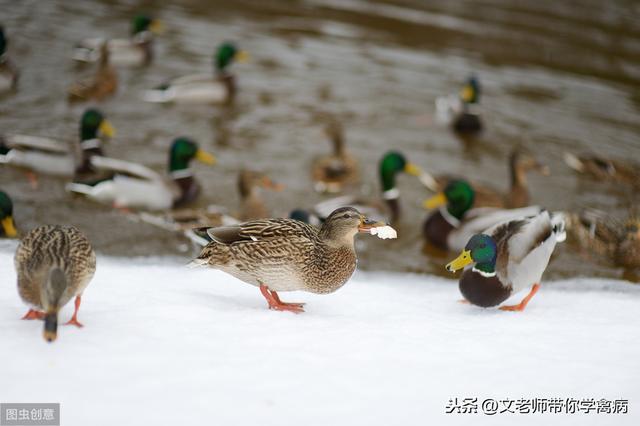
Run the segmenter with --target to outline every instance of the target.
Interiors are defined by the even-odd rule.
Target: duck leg
[[[80,295],[76,296],[74,303],[75,307],[75,309],[71,319],[63,325],[75,325],[78,327],[83,327],[83,324],[79,323],[77,319],[77,315],[81,302],[81,297]]]
[[[532,287],[529,293],[519,304],[515,305],[506,306],[502,306],[498,309],[505,311],[523,311],[528,303],[538,290],[541,284],[535,283]]]
[[[268,289],[269,288],[260,282],[260,291],[267,301],[269,305],[269,309],[277,310],[282,311],[288,311],[296,313],[304,312],[303,304],[295,303],[285,303],[280,300],[276,292]]]
[[[42,312],[31,309],[29,309],[29,311],[20,319],[27,320],[33,320],[37,319],[40,320],[44,319],[45,314]]]
[[[30,185],[33,190],[37,190],[39,186],[39,182],[38,177],[35,173],[31,171],[27,171],[26,173],[27,181],[28,179]]]

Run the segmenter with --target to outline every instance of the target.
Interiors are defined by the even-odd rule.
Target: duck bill
[[[461,99],[465,102],[468,103],[473,99],[474,91],[475,90],[471,87],[472,86],[468,84],[466,85],[465,85],[460,94]]]
[[[386,223],[377,221],[371,220],[363,216],[362,215],[360,224],[358,227],[358,231],[361,233],[370,233],[372,228],[382,227],[387,225]]]
[[[101,123],[99,127],[99,132],[104,136],[110,139],[114,137],[115,135],[115,129],[111,123],[107,120],[106,119],[101,121]]]
[[[285,186],[284,184],[276,182],[265,176],[262,180],[261,184],[263,188],[274,191],[279,192],[283,190],[284,190]]]
[[[442,191],[434,196],[428,199],[423,202],[423,207],[428,210],[431,210],[446,204],[447,200],[445,195]]]
[[[450,272],[454,272],[458,270],[462,269],[473,262],[470,250],[463,250],[461,254],[455,259],[446,265],[446,270]]]
[[[15,238],[17,235],[17,230],[16,230],[12,216],[8,216],[3,219],[2,218],[1,224],[3,229],[6,236],[10,238]]]
[[[413,176],[420,177],[422,174],[422,169],[418,166],[412,163],[407,163],[404,168],[404,172],[408,174]]]
[[[158,35],[162,34],[164,31],[164,23],[160,20],[158,20],[154,19],[149,26],[149,29],[153,34]]]
[[[216,164],[216,160],[215,156],[207,152],[200,149],[198,149],[195,156],[195,159],[205,164],[212,165]]]
[[[248,52],[244,50],[241,50],[236,53],[235,58],[236,61],[241,63],[248,62],[250,57],[249,56]]]

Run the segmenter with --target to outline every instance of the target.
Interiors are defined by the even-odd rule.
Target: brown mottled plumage
[[[93,77],[82,80],[72,85],[69,89],[68,94],[68,98],[70,102],[79,101],[85,101],[93,99],[97,100],[101,100],[115,93],[117,86],[117,74],[115,70],[109,63],[109,55],[106,43],[101,48],[101,57],[96,74]]]
[[[314,161],[312,168],[312,177],[315,189],[320,192],[324,192],[337,193],[343,190],[345,186],[357,182],[359,173],[357,160],[348,153],[344,146],[344,139],[342,126],[337,122],[332,122],[326,126],[325,131],[333,145],[333,153],[329,155],[325,155],[318,158]]]
[[[636,188],[640,188],[640,164],[635,163],[628,161],[616,160],[596,155],[585,155],[579,156],[569,153],[564,153],[564,159],[567,165],[579,173],[584,174],[599,180],[611,181],[631,186]]]
[[[75,296],[75,310],[72,318],[67,324],[82,326],[77,320],[77,314],[80,304],[82,293],[92,278],[96,267],[96,257],[89,241],[77,228],[53,225],[45,225],[32,230],[21,241],[16,252],[14,262],[17,273],[19,294],[23,301],[31,307],[24,319],[45,319],[44,338],[49,341],[55,340],[57,335],[57,312]]]

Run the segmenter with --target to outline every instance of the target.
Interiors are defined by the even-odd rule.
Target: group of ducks
[[[455,176],[433,176],[409,161],[398,151],[386,152],[378,164],[382,195],[374,200],[348,195],[332,198],[307,209],[294,209],[288,218],[271,218],[260,195],[260,187],[278,191],[283,187],[261,173],[244,170],[239,173],[238,188],[242,199],[241,210],[235,217],[221,213],[218,208],[194,209],[188,206],[199,197],[200,188],[189,166],[192,160],[214,165],[215,157],[199,148],[197,143],[186,137],[175,138],[169,150],[168,175],[163,175],[143,165],[105,156],[102,140],[114,137],[114,128],[98,109],[88,108],[81,117],[79,141],[70,148],[66,143],[48,138],[25,135],[4,135],[0,140],[0,163],[24,169],[35,187],[40,174],[62,176],[70,180],[66,187],[69,191],[121,209],[141,209],[137,217],[167,229],[183,232],[203,248],[190,265],[216,268],[259,288],[270,309],[303,313],[303,303],[282,302],[277,292],[298,290],[321,294],[331,293],[345,284],[354,272],[357,261],[354,239],[356,234],[365,233],[385,239],[398,236],[390,225],[401,221],[400,194],[395,182],[399,172],[414,176],[435,195],[423,203],[430,212],[422,227],[426,243],[439,249],[461,254],[445,266],[451,272],[464,269],[458,285],[466,302],[483,307],[499,306],[514,293],[530,287],[530,292],[520,303],[499,309],[522,311],[537,290],[556,244],[565,240],[566,226],[584,247],[597,247],[592,241],[602,241],[602,252],[631,267],[640,266],[640,222],[632,219],[620,228],[598,215],[555,213],[531,205],[526,176],[531,170],[546,175],[549,169],[524,150],[517,149],[510,155],[511,188],[507,194]],[[83,291],[94,276],[96,255],[87,238],[75,227],[48,225],[35,228],[22,238],[15,255],[19,294],[31,308],[23,319],[44,319],[44,338],[50,342],[56,339],[58,310],[75,297],[75,311],[69,323],[81,327],[77,317]],[[74,60],[98,63],[95,77],[71,88],[69,95],[72,100],[102,99],[115,91],[117,76],[111,65],[146,65],[153,59],[153,34],[158,32],[161,24],[145,15],[134,17],[131,38],[121,40],[87,39],[75,48]],[[223,43],[215,53],[214,73],[180,77],[145,93],[145,100],[153,102],[232,102],[237,83],[228,69],[230,64],[247,56],[231,43]],[[360,165],[346,148],[341,123],[332,120],[325,129],[333,145],[333,152],[314,161],[311,175],[316,191],[332,194],[348,192],[359,184]],[[454,131],[469,135],[483,130],[479,112],[480,86],[476,77],[470,77],[459,96],[439,99],[437,107]],[[577,171],[640,186],[636,167],[596,157],[579,157],[567,154],[566,162]],[[6,39],[0,27],[0,89],[15,90],[18,74],[6,57]],[[17,237],[11,198],[0,190],[0,236]]]

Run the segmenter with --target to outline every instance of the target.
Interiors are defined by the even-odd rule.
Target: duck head
[[[335,210],[330,214],[322,225],[320,232],[321,238],[333,245],[353,247],[354,236],[359,232],[364,233],[369,233],[372,227],[386,226],[386,223],[373,221],[369,219],[353,207],[343,207]]]
[[[162,22],[156,19],[152,19],[149,15],[145,14],[137,14],[132,20],[131,34],[134,36],[140,34],[144,32],[150,32],[154,34],[161,34],[163,27]]]
[[[188,171],[190,163],[193,159],[209,165],[215,164],[216,158],[211,154],[199,148],[197,143],[186,137],[179,137],[174,140],[171,146],[169,156],[169,171],[172,176],[179,174],[183,171]]]
[[[15,238],[17,236],[17,232],[13,218],[13,206],[12,201],[6,192],[0,191],[0,236],[11,238]]]
[[[474,202],[475,192],[469,183],[463,180],[453,180],[447,185],[443,191],[437,194],[423,203],[424,209],[431,210],[446,205],[447,212],[460,221],[466,212],[472,208]]]
[[[248,56],[247,52],[238,49],[235,44],[229,42],[225,42],[219,46],[214,56],[214,62],[215,68],[218,73],[224,73],[227,67],[231,65],[235,61],[240,62],[244,62],[248,60]]]
[[[452,272],[462,269],[469,264],[474,263],[474,271],[478,272],[485,276],[494,276],[497,254],[497,247],[495,241],[491,236],[484,234],[476,234],[469,240],[461,254],[455,259],[446,265],[447,271]]]
[[[85,141],[97,139],[101,136],[108,138],[113,138],[115,135],[115,130],[111,123],[107,120],[99,110],[91,108],[86,110],[81,117],[80,128],[80,137],[81,141]]]
[[[480,97],[480,85],[479,81],[475,75],[471,75],[468,79],[465,85],[461,90],[460,97],[465,104],[475,104],[479,103]]]
[[[407,161],[405,157],[402,153],[395,151],[388,151],[382,158],[379,165],[380,178],[383,192],[383,197],[391,212],[391,222],[396,222],[400,215],[400,208],[398,200],[399,196],[399,192],[396,186],[395,179],[398,173],[405,173],[418,177],[422,174],[422,170],[414,164]]]

